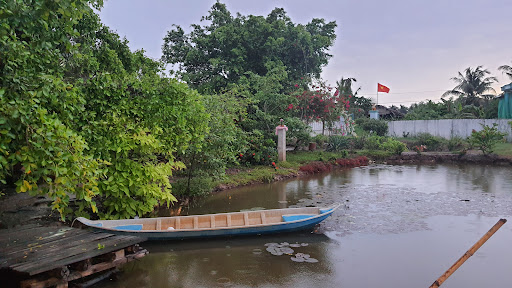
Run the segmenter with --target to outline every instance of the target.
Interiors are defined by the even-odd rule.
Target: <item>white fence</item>
[[[414,136],[421,133],[428,133],[432,135],[450,139],[454,137],[458,137],[465,138],[471,135],[473,129],[477,131],[482,130],[482,125],[491,126],[496,123],[499,131],[507,134],[506,138],[508,142],[512,142],[512,131],[511,126],[508,122],[512,121],[512,119],[445,119],[441,120],[423,120],[401,121],[394,121],[388,122],[388,135],[395,137]]]
[[[329,129],[328,125],[326,123],[324,134],[329,136],[330,135],[335,135],[339,134],[340,136],[344,132],[340,129],[345,126],[344,125],[344,120],[342,117],[340,120],[336,121],[332,124],[333,129]],[[319,122],[315,122],[309,123],[310,128],[311,127],[312,131],[311,136],[315,136],[321,134],[322,134],[322,123],[320,120]]]

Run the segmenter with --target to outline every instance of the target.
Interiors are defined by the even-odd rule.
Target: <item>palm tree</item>
[[[339,92],[340,95],[353,95],[355,96],[361,88],[361,87],[357,89],[355,93],[353,93],[352,87],[352,83],[358,81],[354,78],[344,78],[342,77],[340,81],[336,81],[337,88]]]
[[[498,66],[498,70],[500,70],[505,74],[511,79],[512,79],[512,67],[508,65],[503,65],[499,67]]]
[[[458,84],[455,88],[446,92],[441,96],[445,97],[451,95],[458,96],[461,101],[464,105],[469,105],[482,106],[482,99],[489,100],[494,97],[496,92],[491,86],[494,82],[498,82],[497,77],[486,77],[486,75],[491,73],[486,69],[482,69],[481,65],[473,70],[470,66],[464,70],[464,74],[458,71],[458,77],[450,78]],[[486,94],[486,92],[491,92],[495,94]]]

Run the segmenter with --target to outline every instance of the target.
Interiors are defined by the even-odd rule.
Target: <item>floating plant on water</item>
[[[264,245],[267,246],[266,250],[273,255],[277,256],[286,255],[292,255],[291,260],[295,262],[302,262],[315,263],[319,262],[317,259],[313,258],[308,254],[302,253],[297,253],[294,255],[295,251],[291,248],[297,248],[304,247],[308,246],[308,243],[295,243],[291,244],[287,242],[281,243],[268,243]]]
[[[311,258],[309,254],[300,253],[296,253],[295,256],[296,257],[291,257],[291,260],[295,262],[302,262],[315,263],[319,262],[317,259],[313,258]]]

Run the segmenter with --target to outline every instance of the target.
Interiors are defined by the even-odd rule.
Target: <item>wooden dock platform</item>
[[[137,245],[147,239],[139,237],[125,236],[68,227],[44,227],[37,225],[27,225],[9,229],[0,229],[0,276],[2,287],[67,287],[69,282],[77,280],[81,281],[110,271],[125,263],[145,256],[148,252]],[[80,282],[77,286],[83,286]]]

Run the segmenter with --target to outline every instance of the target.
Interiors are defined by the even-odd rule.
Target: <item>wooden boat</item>
[[[100,231],[126,235],[134,235],[153,240],[199,238],[221,236],[252,235],[289,232],[310,229],[328,217],[338,208],[339,204],[324,208],[318,207],[292,208],[223,213],[188,216],[182,216],[117,220],[91,220],[81,217],[76,219],[84,225]]]

